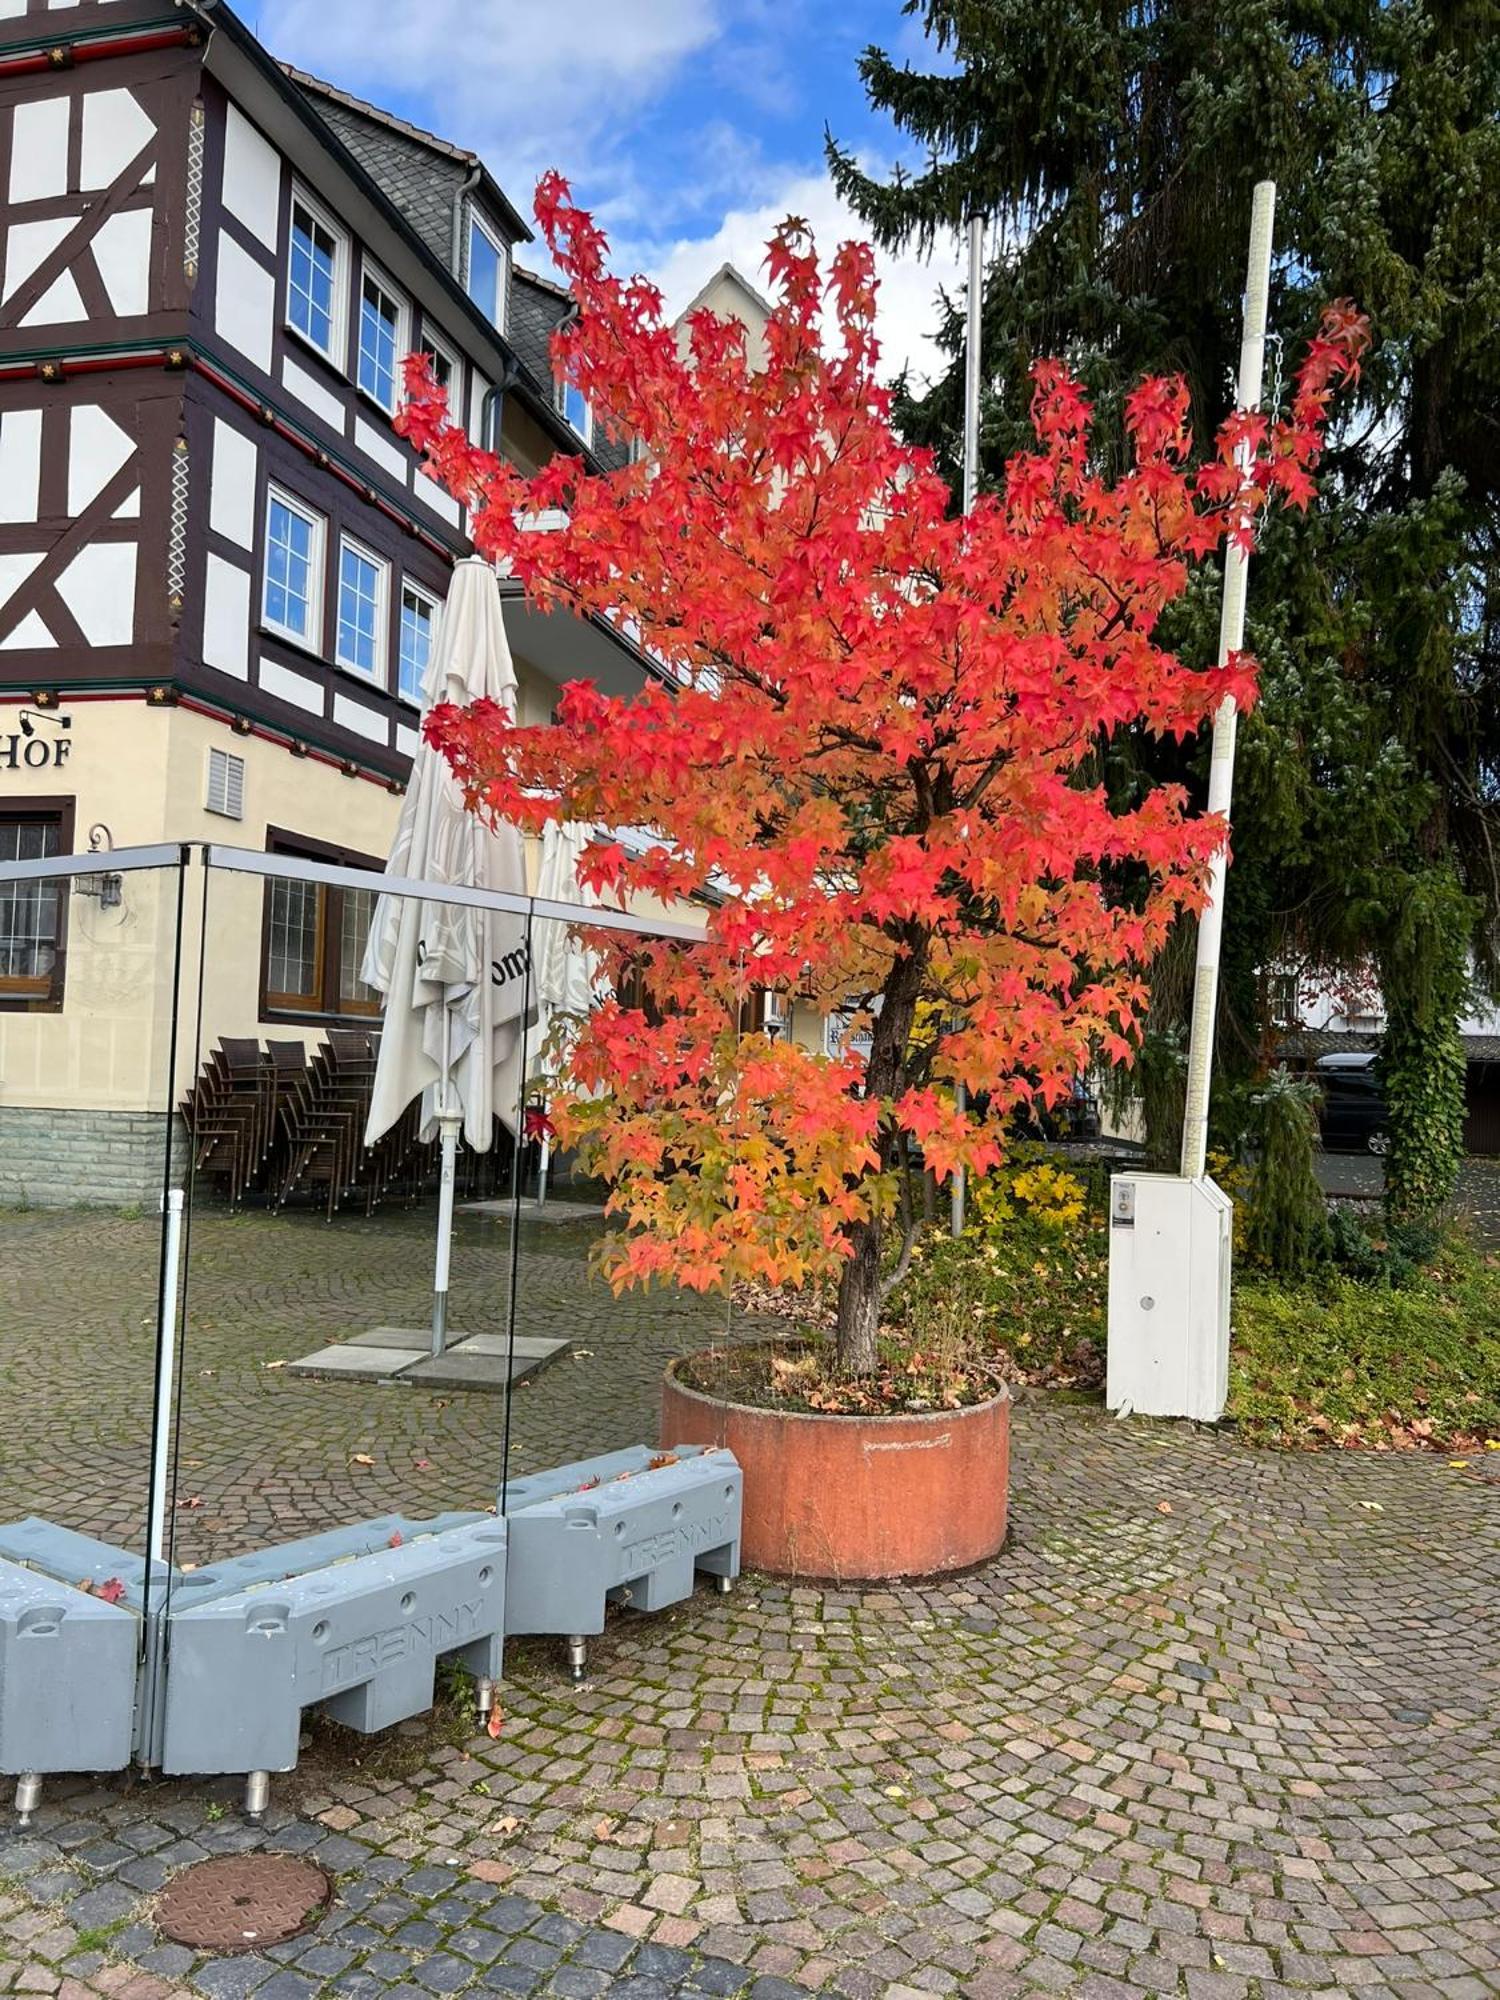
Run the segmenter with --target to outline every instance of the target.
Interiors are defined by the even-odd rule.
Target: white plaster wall
[[[222,192],[223,205],[269,249],[275,250],[278,246],[282,168],[279,154],[232,102],[228,108],[225,141]]]
[[[15,107],[8,197],[13,205],[63,195],[68,191],[68,153],[71,100],[65,96],[20,103]]]
[[[345,428],[345,409],[338,397],[324,387],[310,372],[288,357],[283,361],[282,374],[283,383],[288,393],[341,434]]]
[[[248,571],[210,552],[207,558],[205,578],[203,655],[205,664],[244,682],[249,679],[249,638],[252,580]]]
[[[81,515],[137,449],[134,438],[99,405],[81,405],[74,409],[69,430],[68,487],[68,514],[74,518]]]
[[[0,413],[0,521],[11,523],[33,523],[38,519],[42,422],[42,411],[38,408]]]
[[[114,88],[89,93],[82,99],[81,184],[84,191],[108,187],[148,144],[155,132],[154,123],[127,88]]]
[[[253,549],[257,490],[258,449],[254,441],[221,418],[216,418],[211,462],[209,517],[211,530],[247,550]]]
[[[220,232],[215,314],[216,328],[225,341],[268,373],[271,367],[276,283],[271,273],[263,268],[227,233]]]
[[[77,621],[89,646],[118,646],[130,644],[133,639],[137,557],[135,542],[94,543],[82,548],[58,579],[57,590]]]

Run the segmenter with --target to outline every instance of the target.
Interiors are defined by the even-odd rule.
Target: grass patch
[[[1471,1449],[1500,1438],[1500,1262],[1455,1233],[1442,1241],[1431,1261],[1399,1288],[1332,1275],[1293,1288],[1251,1276],[1236,1287],[1229,1413],[1253,1441],[1282,1445],[1396,1448]]]

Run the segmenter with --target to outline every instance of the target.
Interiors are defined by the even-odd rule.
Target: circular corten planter
[[[851,1416],[782,1412],[712,1397],[685,1385],[674,1362],[664,1376],[661,1433],[664,1447],[687,1444],[727,1446],[744,1472],[743,1563],[774,1574],[840,1580],[929,1576],[969,1567],[996,1555],[1006,1538],[1010,1402],[1008,1393],[972,1407],[937,1413]]]

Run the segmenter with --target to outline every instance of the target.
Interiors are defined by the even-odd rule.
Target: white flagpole
[[[1205,1173],[1211,1071],[1217,1007],[1228,849],[1222,845],[1212,861],[1207,900],[1199,922],[1181,1163],[1181,1176],[1192,1181]],[[1276,186],[1267,180],[1254,188],[1237,398],[1240,411],[1255,411],[1261,403]],[[1226,549],[1218,658],[1221,667],[1243,647],[1249,558],[1248,548],[1235,544]],[[1214,717],[1208,801],[1208,812],[1230,818],[1238,709],[1232,698],[1225,698]],[[1248,471],[1249,447],[1240,448],[1241,471]]]
[[[968,283],[965,361],[965,387],[962,508],[966,516],[971,511],[977,496],[982,343],[982,306],[985,217],[977,213],[968,219]],[[961,1166],[954,1171],[951,1187],[951,1232],[954,1239],[961,1236],[965,1227],[967,1188],[965,1171]],[[967,1109],[967,1088],[961,1081],[956,1088],[956,1103],[960,1111]]]

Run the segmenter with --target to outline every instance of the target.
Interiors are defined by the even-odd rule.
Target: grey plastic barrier
[[[130,1609],[0,1558],[0,1772],[23,1778],[22,1812],[27,1817],[40,1787],[34,1781],[43,1773],[63,1771],[113,1771],[125,1768],[131,1760],[140,1620]]]
[[[487,1517],[298,1575],[173,1609],[161,1765],[167,1773],[263,1773],[295,1766],[304,1711],[315,1707],[356,1730],[371,1733],[431,1707],[438,1659],[456,1656],[487,1690],[499,1676],[505,1617],[507,1524]]]
[[[668,1453],[635,1446],[510,1483],[504,1497],[510,1532],[507,1589],[507,1631],[512,1634],[560,1634],[569,1640],[569,1659],[575,1680],[584,1677],[587,1636],[603,1631],[607,1604],[614,1602],[641,1611],[657,1611],[691,1596],[697,1570],[712,1574],[726,1590],[739,1572],[743,1477],[734,1455],[726,1449],[686,1447]]]
[[[146,1559],[97,1539],[34,1516],[0,1526],[0,1557],[73,1585],[86,1581],[95,1588],[118,1581],[124,1588],[119,1602],[139,1613],[145,1600]],[[166,1563],[159,1560],[152,1565],[152,1601],[162,1596],[171,1571]]]

